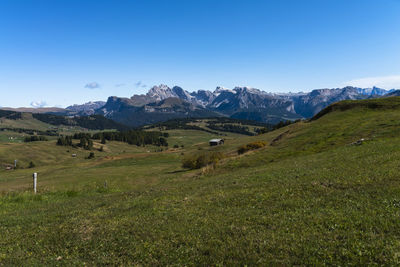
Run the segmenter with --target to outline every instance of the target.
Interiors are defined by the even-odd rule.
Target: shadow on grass
[[[166,173],[168,174],[173,174],[185,172],[187,171],[184,169],[180,169],[182,170],[177,170],[169,172]]]

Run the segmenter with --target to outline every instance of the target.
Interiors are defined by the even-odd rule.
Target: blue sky
[[[385,88],[400,87],[400,0],[259,0],[137,0],[96,1],[52,0],[0,0],[0,90],[2,94],[0,106],[62,106],[94,100],[106,100],[109,95],[126,96],[145,92],[153,85],[163,83],[171,86],[178,85],[190,91],[201,89],[214,90],[216,86],[232,87],[237,86],[252,86],[270,92],[309,91],[315,88],[343,87],[347,84],[364,87],[376,85]]]

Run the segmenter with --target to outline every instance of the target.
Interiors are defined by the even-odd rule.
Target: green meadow
[[[250,136],[229,133],[223,146],[209,147],[208,140],[217,136],[203,131],[187,130],[169,130],[168,149],[151,146],[139,147],[117,142],[106,142],[103,153],[97,150],[102,144],[94,143],[95,159],[86,159],[90,151],[56,145],[54,140],[44,142],[14,143],[4,139],[0,142],[0,164],[11,163],[17,158],[21,167],[11,171],[0,169],[0,265],[8,266],[35,265],[43,266],[98,265],[319,265],[400,265],[400,98],[391,98],[357,101],[347,101],[335,104],[311,121],[302,121],[262,135]],[[219,151],[225,156],[218,164],[195,170],[182,169],[181,162],[185,156]],[[256,141],[267,142],[265,147],[238,156],[237,147]],[[38,172],[38,194],[32,194],[32,172]],[[27,168],[31,161],[35,163],[35,168]]]

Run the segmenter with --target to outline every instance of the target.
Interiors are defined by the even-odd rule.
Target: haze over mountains
[[[96,114],[102,115],[117,122],[134,127],[176,118],[191,117],[205,117],[226,116],[231,118],[253,120],[268,123],[276,123],[282,120],[292,120],[311,117],[330,104],[343,100],[354,100],[398,95],[399,91],[382,89],[377,87],[367,88],[348,87],[332,89],[317,89],[307,93],[268,93],[258,89],[247,87],[236,87],[232,89],[217,87],[214,91],[200,90],[193,92],[189,92],[178,86],[170,87],[162,84],[153,87],[144,95],[134,95],[130,98],[112,96],[108,98],[107,102],[99,101],[78,105],[69,106],[65,109],[37,109],[36,112],[55,113],[62,115],[77,115],[84,116]],[[36,111],[29,108],[30,113]]]

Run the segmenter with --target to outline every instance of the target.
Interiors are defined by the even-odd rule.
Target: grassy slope
[[[44,131],[48,130],[51,128],[55,128],[55,126],[52,126],[46,123],[45,123],[33,118],[31,114],[27,113],[23,113],[22,115],[22,119],[13,120],[2,118],[0,120],[0,128],[15,128],[30,129]]]
[[[229,139],[224,147],[208,148],[206,142],[209,137],[206,133],[191,132],[185,139],[185,150],[149,153],[149,148],[126,147],[117,143],[110,143],[105,156],[92,161],[80,159],[77,163],[68,163],[71,159],[62,157],[61,152],[47,151],[54,157],[52,165],[44,164],[38,168],[42,179],[42,193],[36,196],[29,193],[7,193],[0,198],[0,263],[7,265],[37,264],[121,264],[125,265],[142,264],[162,265],[169,264],[187,265],[232,264],[266,265],[272,263],[282,265],[305,264],[399,264],[400,248],[400,174],[399,98],[374,100],[385,107],[371,108],[369,104],[331,112],[312,122],[295,124],[261,136]],[[213,172],[203,175],[196,171],[181,171],[179,161],[182,153],[194,153],[198,148],[223,150],[230,155],[241,144],[260,139],[274,144],[261,150],[229,159]],[[27,176],[32,170],[20,170],[13,173],[0,172],[0,188],[30,184],[28,180],[18,181],[18,175]],[[347,145],[361,138],[369,139],[362,146]],[[172,139],[180,140],[180,135],[187,132],[171,132]],[[103,186],[107,178],[107,189]],[[280,135],[281,139],[273,142]]]
[[[0,118],[0,129],[25,129],[39,131],[55,130],[60,134],[66,135],[70,135],[74,133],[79,132],[87,131],[88,130],[78,126],[66,126],[62,125],[58,126],[52,125],[38,120],[32,117],[32,114],[28,113],[22,113],[22,119],[11,120],[11,119]],[[26,133],[18,133],[7,130],[8,131],[0,131],[0,143],[8,142],[19,143],[23,142],[24,138],[25,137],[30,135]],[[55,139],[58,137],[47,136],[48,139]],[[13,137],[13,141],[10,141],[9,137]],[[94,131],[88,131],[91,132],[96,132]]]
[[[205,129],[211,131],[217,132],[223,135],[229,133],[228,131],[225,131],[215,130],[207,127],[207,122],[211,120],[210,119],[206,119],[200,120],[200,119],[196,122],[192,122],[187,124],[190,125],[197,126]],[[229,125],[233,125],[245,127],[248,127],[250,132],[255,134],[254,129],[257,128],[262,128],[262,126],[257,126],[244,124],[234,123],[220,123],[216,124],[219,126],[222,124]],[[241,136],[243,134],[231,133],[230,133],[231,137],[233,135],[237,137]]]
[[[22,143],[24,140],[24,134],[20,133],[17,133],[13,131],[1,131],[0,134],[0,143]],[[11,138],[13,139],[10,139]]]
[[[100,130],[90,130],[76,125],[85,125],[90,128],[90,126],[86,121],[86,125],[82,117],[80,120],[83,124],[71,125],[53,125],[39,120],[33,117],[32,113],[21,113],[22,118],[13,120],[2,117],[0,119],[0,142],[9,142],[9,137],[20,137],[11,142],[19,142],[23,140],[25,136],[30,136],[26,133],[11,133],[8,129],[24,129],[44,132],[48,130],[55,131],[59,134],[66,135],[71,135],[77,132],[97,132]],[[110,126],[110,131],[113,125],[114,126],[113,122],[107,122],[107,119],[103,118],[98,118],[93,121],[100,121],[99,123],[104,126]],[[57,137],[48,136],[48,139],[56,139]],[[51,115],[47,115],[43,114],[43,116],[53,116]],[[6,129],[8,131],[3,131],[2,129]],[[53,121],[57,121],[56,117]],[[80,119],[75,119],[76,121]]]
[[[0,144],[0,163],[13,163],[16,158],[22,168],[26,168],[10,172],[0,169],[0,192],[21,189],[28,189],[31,185],[31,175],[34,171],[39,173],[41,190],[47,191],[52,190],[64,190],[73,188],[78,191],[90,185],[94,187],[98,184],[103,185],[104,181],[113,184],[118,190],[129,189],[131,185],[135,186],[138,179],[145,180],[154,176],[159,178],[170,175],[175,176],[174,171],[180,171],[180,160],[182,152],[187,153],[191,151],[195,151],[199,148],[208,149],[208,141],[213,135],[200,131],[193,131],[175,130],[170,132],[171,136],[168,141],[172,144],[186,145],[186,149],[172,149],[168,151],[158,152],[159,148],[150,146],[146,147],[139,147],[117,142],[108,142],[104,147],[104,152],[94,151],[96,158],[92,160],[85,160],[90,151],[68,147],[55,146],[56,141],[15,144],[10,143]],[[26,169],[31,160],[37,165],[34,169]],[[95,142],[93,148],[98,148],[103,145]],[[77,154],[77,158],[73,158],[71,154]]]

